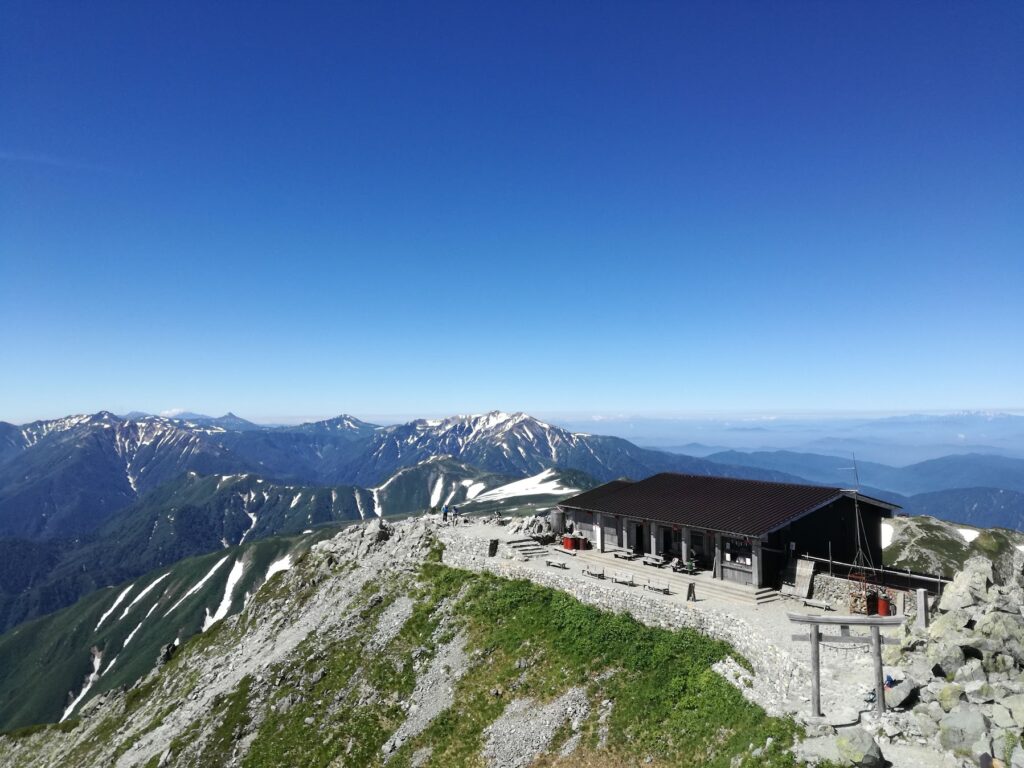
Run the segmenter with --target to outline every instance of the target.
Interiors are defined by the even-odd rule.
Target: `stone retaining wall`
[[[850,613],[850,593],[854,583],[849,580],[833,576],[826,573],[816,572],[813,578],[811,595],[813,599],[826,602],[839,613]],[[890,588],[886,588],[897,607],[897,613],[913,618],[916,614],[916,595],[912,592]],[[899,610],[902,603],[902,612]]]
[[[466,536],[442,536],[445,546],[443,562],[454,567],[475,571],[486,571],[508,578],[520,578],[566,592],[582,602],[612,612],[629,614],[645,625],[673,629],[687,627],[730,644],[750,662],[757,674],[752,683],[751,697],[771,714],[781,715],[784,711],[781,705],[789,699],[791,684],[796,690],[805,686],[804,671],[788,654],[777,648],[760,632],[738,617],[712,609],[697,609],[669,603],[641,590],[625,590],[613,587],[597,580],[585,582],[554,571],[540,570],[510,558],[512,554],[502,544],[497,557],[487,557],[487,541]]]

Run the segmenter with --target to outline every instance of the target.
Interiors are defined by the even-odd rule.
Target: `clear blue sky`
[[[1018,408],[1024,404],[1024,8],[1020,2],[394,3],[8,2],[0,7],[0,419],[17,421],[78,411],[183,408],[274,420],[334,414],[433,414],[499,408],[551,413]]]

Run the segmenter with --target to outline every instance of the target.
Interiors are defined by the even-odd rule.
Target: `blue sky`
[[[546,413],[645,413],[899,410],[1024,407],[1024,7],[1019,3],[324,3],[6,3],[0,19],[0,419],[17,421],[81,411],[179,408],[279,420],[334,414],[437,414],[498,408]]]

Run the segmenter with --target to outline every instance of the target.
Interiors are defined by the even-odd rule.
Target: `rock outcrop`
[[[971,557],[941,595],[927,629],[906,626],[900,646],[887,653],[887,661],[899,666],[905,674],[904,680],[887,693],[887,704],[911,708],[913,717],[904,724],[920,738],[932,739],[967,765],[1014,765],[1013,760],[1024,761],[1024,756],[1019,747],[1024,726],[1024,582],[1022,571],[1024,555],[1016,554],[1013,567],[994,568],[992,561],[982,557]]]

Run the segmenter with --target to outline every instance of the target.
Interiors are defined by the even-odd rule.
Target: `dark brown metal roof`
[[[633,481],[623,480],[613,480],[565,500],[559,506],[565,506],[570,503],[572,507],[583,509],[591,509],[591,505],[596,504],[602,499],[608,495],[623,488],[633,485]]]
[[[667,524],[696,527],[748,536],[761,536],[783,527],[787,523],[845,496],[852,496],[853,492],[833,487],[793,484],[685,474],[661,473],[635,483],[615,481],[562,501],[559,506],[607,514],[643,518]],[[891,509],[896,506],[858,495],[862,504]]]

